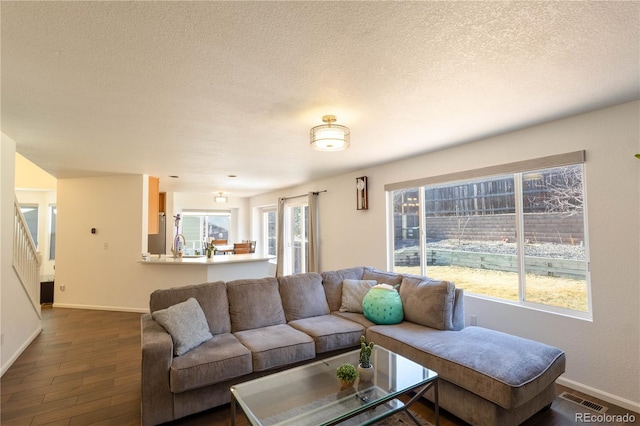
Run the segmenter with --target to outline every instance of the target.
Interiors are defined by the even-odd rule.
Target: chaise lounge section
[[[565,370],[565,355],[561,350],[537,342],[479,327],[464,327],[463,290],[448,282],[418,276],[396,274],[364,266],[320,273],[308,273],[281,277],[208,283],[155,291],[150,298],[150,314],[142,315],[142,425],[157,425],[230,402],[230,386],[297,365],[358,348],[360,336],[439,372],[439,405],[469,423],[476,425],[517,425],[550,404],[555,397],[555,381]],[[171,307],[178,306],[191,298],[195,299],[201,307],[211,337],[180,356],[175,355],[174,338],[154,319]],[[391,325],[373,324],[358,308],[351,309],[346,301],[354,296],[354,285],[398,284],[404,310],[404,321]]]

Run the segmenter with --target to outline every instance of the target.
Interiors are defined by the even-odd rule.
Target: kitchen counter
[[[265,256],[255,253],[250,254],[215,255],[210,258],[203,256],[184,256],[180,258],[174,258],[171,256],[164,256],[151,255],[149,260],[140,260],[139,263],[153,265],[174,265],[191,266],[214,265],[251,262],[257,262],[268,261],[275,258],[275,256]]]
[[[167,288],[185,285],[217,281],[229,281],[248,278],[261,278],[275,275],[275,257],[254,253],[252,254],[217,255],[208,258],[204,256],[187,256],[180,258],[174,258],[170,255],[161,257],[151,255],[149,259],[138,261],[142,268],[141,273],[158,288]]]

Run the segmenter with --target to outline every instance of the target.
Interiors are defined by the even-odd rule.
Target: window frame
[[[514,178],[516,197],[516,230],[524,230],[524,213],[522,197],[522,175],[529,171],[581,164],[583,175],[582,189],[584,198],[583,202],[584,208],[583,213],[586,272],[585,280],[587,296],[587,311],[580,311],[526,300],[526,288],[524,263],[525,259],[524,248],[524,232],[518,232],[517,237],[518,243],[516,247],[519,265],[518,272],[518,300],[516,301],[481,294],[465,293],[466,296],[498,302],[576,318],[589,320],[593,320],[590,258],[588,229],[585,150],[568,153],[477,169],[388,184],[384,188],[386,193],[387,215],[387,263],[389,270],[394,270],[395,266],[394,252],[395,248],[394,235],[395,231],[393,191],[412,189],[417,189],[419,196],[419,215],[420,267],[423,275],[427,267],[425,260],[425,191],[425,187],[443,184],[448,184],[507,174],[512,174]]]

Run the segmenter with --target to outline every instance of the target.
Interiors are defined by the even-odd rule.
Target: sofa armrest
[[[465,328],[465,323],[464,300],[464,290],[461,288],[456,288],[455,291],[453,312],[452,319],[453,326],[453,330],[459,331]]]
[[[142,354],[141,377],[141,414],[143,426],[160,424],[173,419],[173,396],[170,389],[169,375],[173,356],[173,343],[171,337],[162,326],[152,319],[151,314],[142,314],[141,319],[141,348]]]

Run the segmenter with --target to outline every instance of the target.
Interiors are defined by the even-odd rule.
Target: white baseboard
[[[54,301],[53,307],[58,308],[83,309],[92,310],[115,311],[124,312],[145,313],[149,313],[149,309],[132,308],[122,307],[103,306],[95,305],[87,305],[67,304],[55,303]]]
[[[640,403],[625,399],[586,385],[561,377],[556,380],[558,384],[578,391],[623,408],[630,410],[636,413],[640,413]]]
[[[36,330],[20,347],[2,366],[0,370],[0,377],[4,375],[6,371],[10,368],[17,359],[26,349],[41,332],[43,327],[39,326]]]

